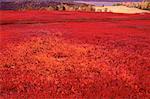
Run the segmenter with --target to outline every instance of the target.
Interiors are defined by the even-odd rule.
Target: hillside
[[[47,2],[42,1],[44,2],[39,1],[41,2],[34,1],[30,1],[16,2],[10,1],[12,2],[1,2],[0,10],[48,10],[52,11],[50,10],[66,11],[89,11],[91,12],[96,10],[94,9],[93,5],[89,4],[82,3],[66,2],[65,3],[59,2],[45,1]]]

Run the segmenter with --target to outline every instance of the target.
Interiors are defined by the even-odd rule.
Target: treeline
[[[29,1],[26,1],[22,2],[0,2],[0,10],[56,10],[63,11],[61,10],[68,11],[95,11],[94,7],[92,6],[94,5],[79,3],[70,3],[54,2],[41,2]]]

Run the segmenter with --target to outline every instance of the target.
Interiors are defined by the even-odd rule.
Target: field
[[[0,22],[0,76],[0,93],[1,99],[12,99],[16,98],[21,99],[58,98],[89,98],[100,99],[98,98],[107,99],[148,99],[150,91],[150,78],[149,80],[150,63],[150,14],[116,14],[112,13],[80,12],[66,12],[50,11],[52,12],[44,11],[0,11],[1,15]]]
[[[150,11],[146,10],[142,10],[137,8],[131,8],[124,6],[105,6],[103,7],[97,6],[95,7],[96,11],[99,11],[101,8],[101,11],[105,11],[106,8],[108,13],[109,12],[120,13],[134,14],[137,13],[150,13]]]

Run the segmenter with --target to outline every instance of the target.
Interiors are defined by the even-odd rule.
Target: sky
[[[41,1],[122,1],[120,2],[129,1],[142,1],[140,0],[38,0]],[[1,1],[17,1],[15,0],[0,0]],[[31,0],[19,0],[22,1],[33,1]]]

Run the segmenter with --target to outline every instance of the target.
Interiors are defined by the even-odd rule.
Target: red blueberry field
[[[85,99],[148,99],[150,96],[150,28],[150,14],[123,14],[107,13],[85,12],[42,11],[41,11],[0,11],[1,14],[0,19],[0,87],[0,99],[37,99],[58,98],[71,99],[75,98],[80,99],[84,98]]]

